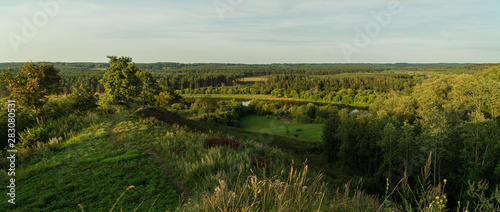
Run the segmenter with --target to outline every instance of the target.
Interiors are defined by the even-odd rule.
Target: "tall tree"
[[[110,67],[106,69],[106,72],[103,77],[100,81],[104,86],[108,95],[109,95],[112,100],[120,103],[124,103],[128,106],[130,106],[133,97],[137,96],[141,89],[141,81],[137,75],[138,69],[135,63],[132,62],[132,58],[128,57],[122,57],[118,58],[115,56],[108,56],[109,60]]]
[[[324,153],[328,160],[331,162],[335,161],[338,158],[337,155],[340,149],[341,143],[341,141],[337,136],[338,129],[341,121],[339,116],[338,113],[332,113],[326,122],[323,128],[322,139],[323,139],[324,147]]]
[[[395,153],[397,149],[397,142],[399,135],[400,131],[399,133],[397,129],[392,123],[387,123],[384,128],[382,132],[382,139],[378,141],[378,144],[382,149],[384,156],[384,163],[386,163],[388,167],[387,177],[390,183],[392,183],[392,175],[394,170],[393,169],[394,164],[393,161],[394,161],[396,157]]]
[[[485,170],[491,170],[495,169],[497,159],[491,156],[495,155],[490,151],[495,150],[495,146],[498,146],[499,142],[499,131],[497,123],[493,120],[485,118],[483,113],[479,111],[475,111],[469,115],[469,120],[461,124],[458,128],[460,132],[460,137],[463,143],[463,147],[460,154],[464,161],[465,171],[468,175],[468,179],[476,180],[477,181],[484,177]]]
[[[151,73],[145,70],[141,70],[137,72],[137,75],[141,82],[141,89],[142,103],[143,107],[147,102],[151,102],[150,103],[154,101],[154,96],[159,94],[159,89],[157,81],[153,78],[153,77]]]
[[[55,69],[53,65],[47,64],[34,63],[30,62],[22,65],[20,70],[17,75],[13,75],[8,71],[0,75],[0,78],[6,82],[12,99],[16,100],[17,105],[31,109],[38,123],[40,122],[38,115],[40,109],[46,102],[48,95],[60,92],[60,84],[61,78],[58,74],[59,70]]]

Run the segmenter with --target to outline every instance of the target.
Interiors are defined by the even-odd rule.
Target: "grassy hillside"
[[[10,211],[58,211],[79,210],[79,203],[85,211],[106,211],[110,209],[123,191],[130,186],[136,186],[128,191],[118,203],[115,210],[132,211],[148,211],[151,206],[153,211],[170,211],[183,209],[185,211],[214,211],[229,204],[235,209],[264,210],[284,210],[301,206],[305,211],[321,208],[327,211],[335,210],[343,211],[349,208],[349,201],[362,201],[367,204],[362,207],[375,208],[378,201],[357,190],[358,199],[354,200],[344,193],[352,189],[330,190],[319,175],[308,171],[294,155],[256,142],[250,139],[236,139],[244,148],[234,148],[223,146],[207,147],[205,141],[210,138],[228,137],[235,138],[230,135],[213,132],[192,131],[183,123],[166,123],[160,120],[168,118],[169,113],[163,113],[164,117],[143,117],[125,112],[119,112],[115,114],[89,113],[83,119],[85,123],[73,129],[64,129],[74,132],[32,149],[24,150],[21,154],[17,178],[19,183],[17,188],[16,205],[9,205],[4,194],[0,200],[0,208]],[[8,183],[6,172],[2,170],[0,183]],[[300,169],[290,168],[291,163]],[[278,196],[282,196],[280,201],[274,200]]]
[[[156,197],[158,197],[154,207],[158,209],[173,209],[177,204],[180,191],[171,183],[158,167],[160,163],[141,149],[113,142],[107,131],[114,125],[110,116],[99,116],[94,114],[86,117],[90,122],[89,126],[60,141],[55,139],[50,143],[33,150],[26,150],[21,154],[17,179],[18,183],[15,207],[6,201],[7,194],[0,197],[0,208],[10,211],[60,211],[77,210],[80,203],[86,211],[108,211],[120,194],[130,185],[135,185],[122,200],[124,210],[131,211],[144,202],[139,208],[142,212],[152,205]],[[5,171],[1,171],[1,183],[6,184],[7,177]]]

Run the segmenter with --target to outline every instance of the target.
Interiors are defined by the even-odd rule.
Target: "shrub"
[[[73,108],[79,112],[80,112],[96,108],[99,106],[97,104],[98,100],[98,96],[94,94],[95,93],[91,90],[87,88],[82,85],[77,89],[74,90],[72,98],[72,108]]]
[[[55,120],[51,120],[44,123],[27,128],[23,131],[19,133],[19,140],[18,147],[23,148],[29,148],[34,147],[38,145],[38,143],[47,143],[52,138],[60,137],[65,138],[80,130],[98,123],[104,118],[93,113],[91,113],[83,117],[73,114],[66,117]]]
[[[44,143],[48,141],[49,139],[49,135],[48,135],[50,130],[48,126],[44,124],[40,124],[32,128],[28,128],[23,131],[19,134],[19,141],[18,146],[22,148],[32,147],[36,145],[38,143]]]
[[[297,122],[304,123],[311,123],[311,120],[309,116],[305,114],[298,114],[295,119]]]

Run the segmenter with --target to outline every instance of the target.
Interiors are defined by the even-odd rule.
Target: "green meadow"
[[[324,124],[307,124],[292,122],[294,121],[273,119],[263,116],[253,115],[249,115],[240,119],[241,128],[248,131],[258,133],[265,133],[269,134],[295,138],[301,140],[309,141],[314,142],[321,142],[321,137],[322,131]],[[288,128],[288,134],[286,133]]]

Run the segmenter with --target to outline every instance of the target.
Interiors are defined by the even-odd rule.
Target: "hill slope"
[[[134,114],[123,112],[112,115],[97,113],[90,114],[83,118],[88,123],[63,138],[21,153],[16,201],[16,205],[9,205],[4,194],[0,199],[0,208],[10,211],[59,211],[78,210],[79,203],[87,211],[108,211],[123,191],[131,185],[136,186],[127,192],[116,206],[126,211],[147,211],[151,206],[153,211],[163,211],[183,208],[184,211],[212,211],[231,203],[233,208],[256,210],[268,209],[273,210],[302,207],[305,211],[321,208],[343,211],[351,207],[344,202],[351,200],[342,189],[327,193],[328,188],[322,183],[321,176],[313,173],[307,173],[307,169],[290,169],[290,164],[298,161],[294,155],[247,139],[236,138],[228,134],[208,131],[199,123],[184,119],[168,112],[143,107]],[[207,139],[225,137],[243,144],[240,149],[227,146],[208,147],[204,144]],[[364,201],[364,207],[372,209],[379,205],[376,200],[358,191],[359,198],[355,201]],[[180,197],[188,189],[191,199],[187,201]],[[8,180],[6,173],[2,170],[0,183],[4,183]],[[280,201],[273,200],[282,195]]]

